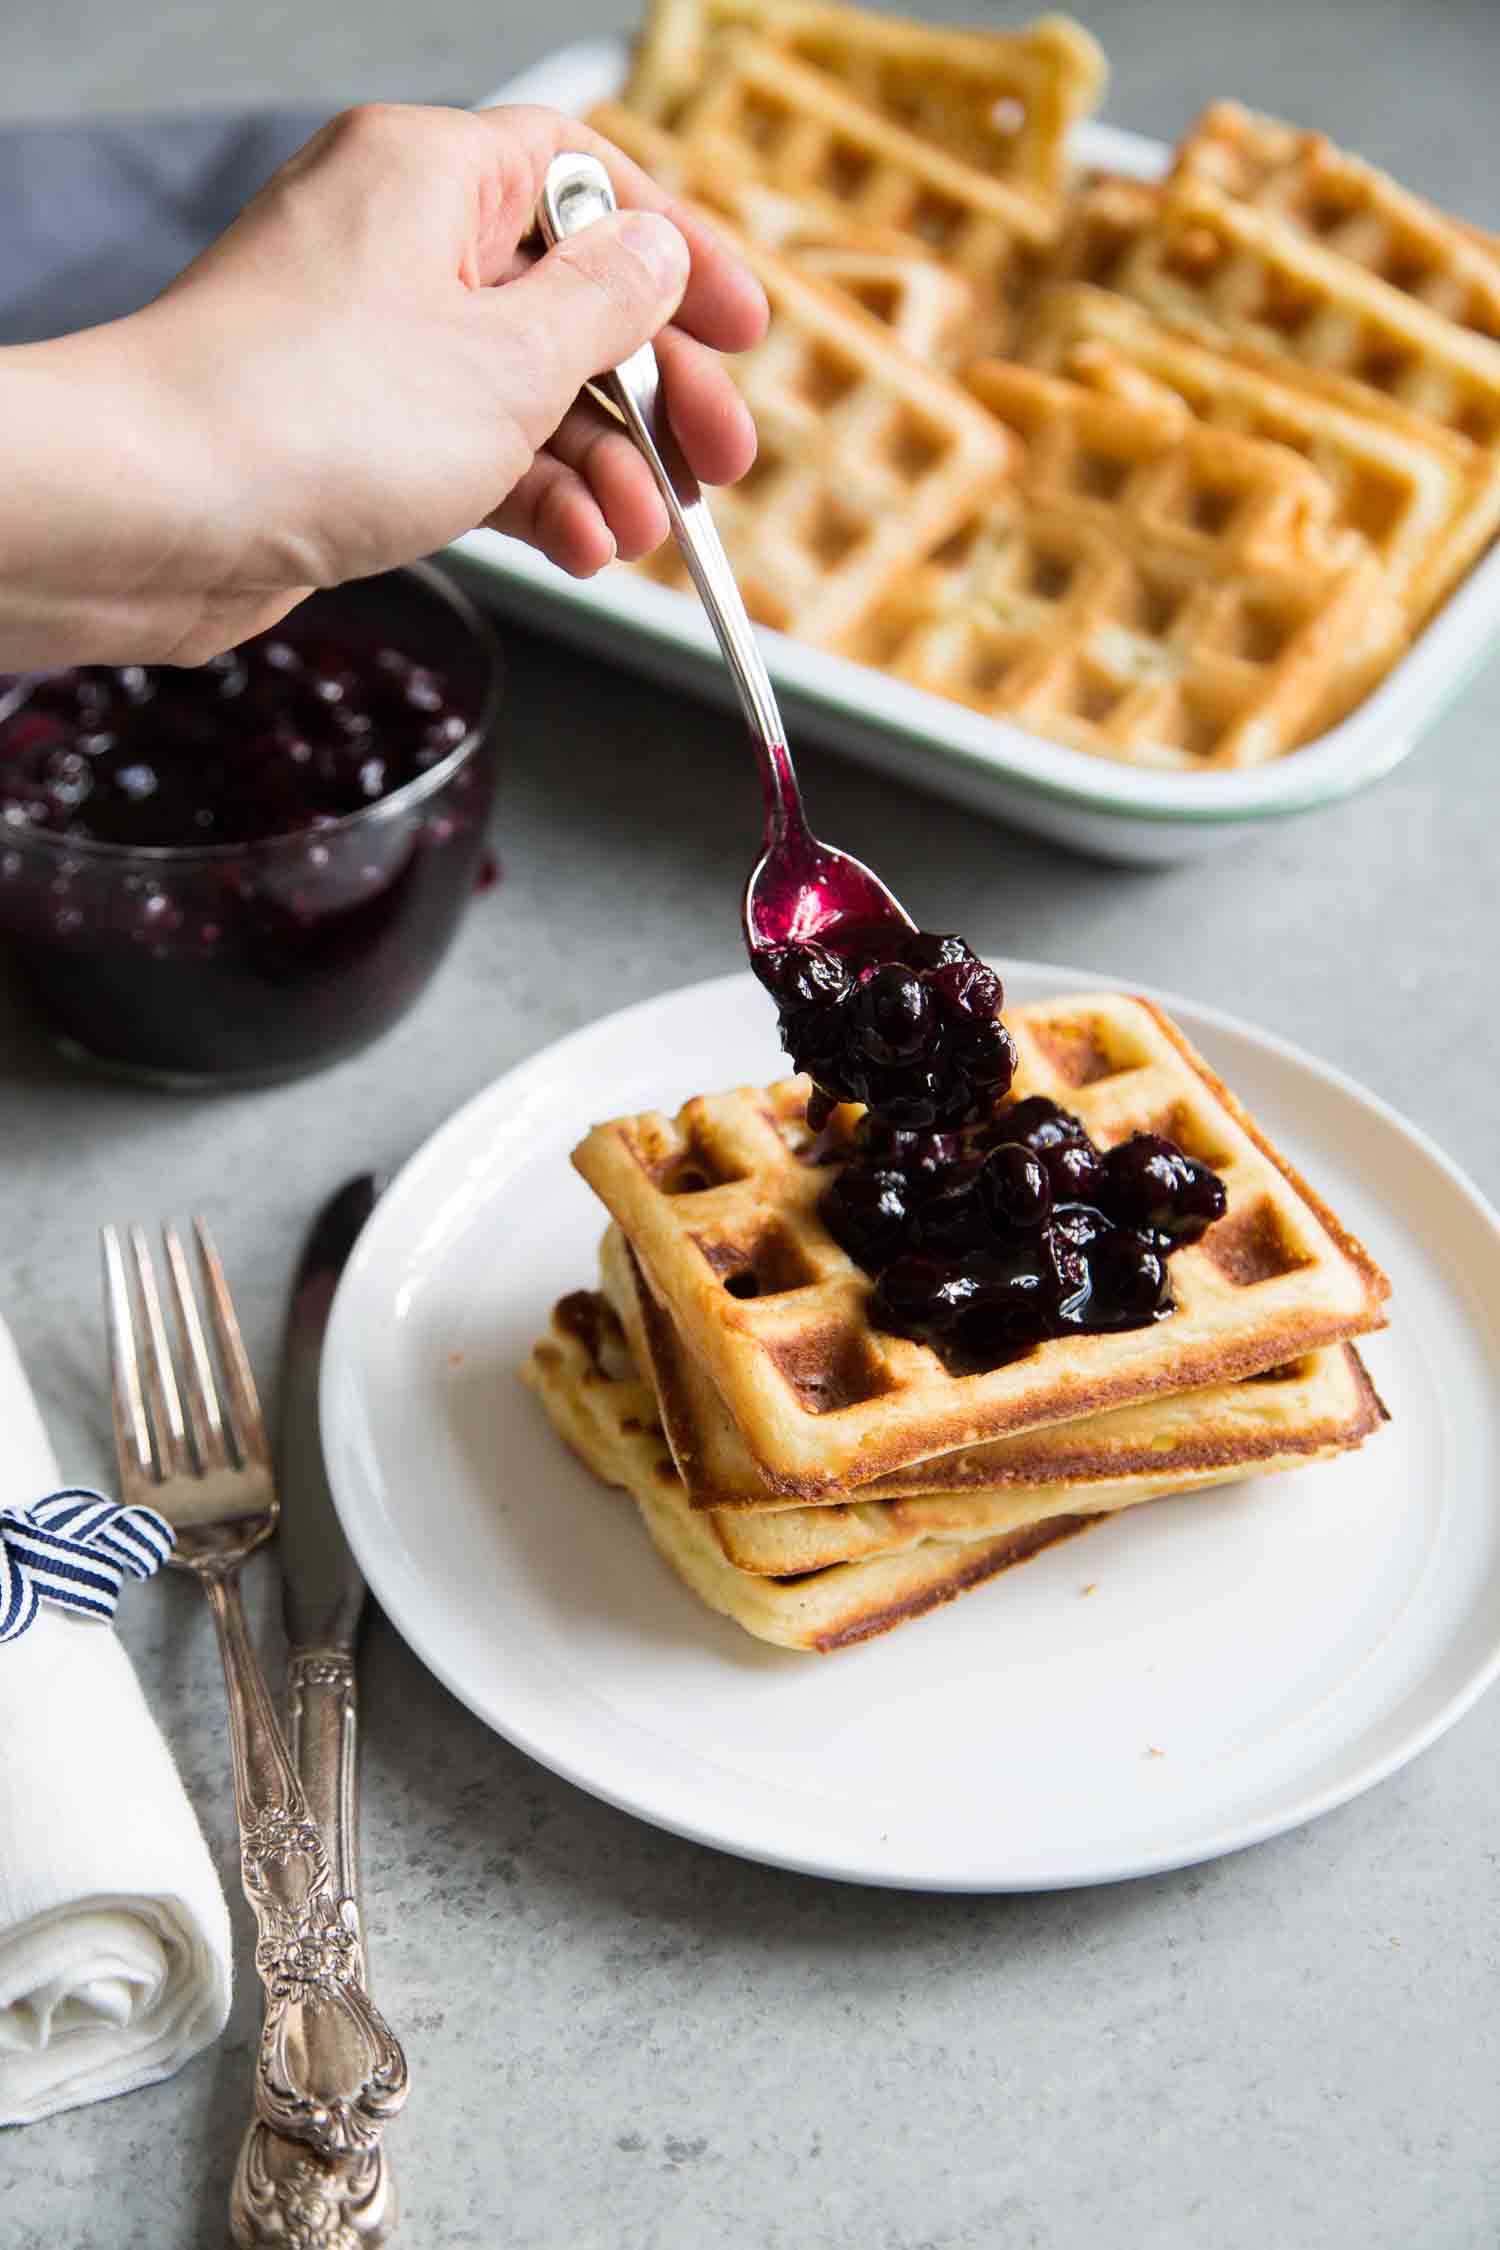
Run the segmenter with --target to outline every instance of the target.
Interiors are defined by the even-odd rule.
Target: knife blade
[[[358,1716],[354,1652],[366,1600],[366,1585],[337,1517],[325,1467],[318,1417],[319,1380],[325,1332],[339,1277],[383,1184],[366,1173],[348,1181],[324,1206],[308,1235],[294,1282],[284,1335],[276,1458],[284,1618],[288,1642],[287,1736],[313,1819],[322,1831],[335,1891],[368,1987],[358,1850]],[[368,2250],[386,2241],[397,2223],[396,2195],[382,2141],[345,2159],[309,2165],[308,2150],[255,2121],[242,2143],[231,2193],[231,2233],[240,2250],[299,2240],[294,2223],[311,2190]]]
[[[318,1418],[318,1396],[324,1334],[339,1276],[375,1203],[381,1183],[365,1173],[345,1183],[321,1210],[308,1235],[294,1282],[284,1336],[281,1370],[281,1403],[275,1455],[278,1487],[282,1502],[279,1529],[285,1626],[291,1650],[351,1651],[356,1640],[366,1597],[365,1582],[339,1523],[327,1477]]]

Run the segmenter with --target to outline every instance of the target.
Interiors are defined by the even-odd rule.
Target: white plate
[[[573,1782],[664,1827],[752,1858],[865,1882],[938,1889],[1027,1889],[1098,1882],[1203,1860],[1306,1821],[1392,1773],[1467,1709],[1500,1664],[1500,1221],[1436,1149],[1371,1095],[1269,1036],[1182,1001],[1165,1003],[1392,1273],[1395,1321],[1367,1355],[1395,1419],[1354,1458],[1129,1513],[885,1639],[825,1659],[769,1648],[703,1608],[658,1559],[627,1500],[602,1490],[563,1448],[515,1373],[559,1293],[591,1281],[601,1214],[566,1159],[588,1122],[779,1071],[766,998],[745,974],[667,995],[591,1025],[512,1071],[458,1113],[404,1170],[375,1214],[340,1287],[325,1355],[322,1425],[333,1489],[353,1547],[385,1611],[435,1673],[492,1727]],[[1017,1002],[1105,982],[1071,970],[998,964]]]
[[[1405,758],[1488,651],[1500,622],[1499,549],[1479,564],[1374,694],[1335,729],[1283,759],[1247,772],[1177,773],[1132,768],[1056,744],[768,630],[760,635],[794,738],[819,739],[857,760],[1088,852],[1147,862],[1179,861],[1222,846],[1264,824],[1332,802],[1374,782]],[[483,530],[460,539],[452,551],[483,572],[498,602],[533,625],[579,642],[597,653],[722,702],[732,694],[716,644],[695,597],[662,588],[624,569],[576,582],[520,543]],[[627,65],[624,42],[604,39],[563,48],[485,100],[537,102],[578,115],[619,89]],[[1075,135],[1078,162],[1149,179],[1164,171],[1171,155],[1164,143],[1092,121]]]

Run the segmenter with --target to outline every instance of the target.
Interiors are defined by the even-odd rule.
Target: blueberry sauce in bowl
[[[1044,1096],[1008,1100],[1017,1057],[1000,1017],[1001,980],[959,939],[884,925],[835,925],[822,939],[778,948],[756,964],[777,1005],[783,1041],[796,1067],[813,1078],[808,1124],[821,1132],[840,1103],[864,1105],[851,1140],[826,1152],[842,1162],[821,1200],[822,1219],[841,1246],[876,1282],[868,1307],[874,1326],[928,1343],[955,1373],[997,1365],[1048,1338],[1139,1328],[1168,1317],[1174,1308],[1168,1262],[1175,1248],[1198,1239],[1226,1208],[1218,1175],[1160,1136],[1142,1132],[1101,1151],[1078,1118]]]
[[[122,1072],[180,1086],[276,1079],[327,1062],[385,1031],[422,990],[447,948],[483,864],[497,758],[498,650],[484,620],[455,585],[422,564],[312,597],[270,633],[201,667],[86,667],[0,683],[0,930],[39,1013],[65,1050]]]

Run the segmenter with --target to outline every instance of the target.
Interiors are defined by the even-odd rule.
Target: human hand
[[[223,235],[148,308],[113,327],[7,356],[14,363],[69,350],[87,395],[116,386],[115,443],[134,464],[133,500],[98,498],[87,540],[51,529],[54,571],[72,573],[62,656],[195,662],[273,623],[309,590],[407,561],[482,523],[527,540],[577,576],[646,552],[668,534],[665,510],[636,447],[581,385],[655,336],[670,421],[688,462],[706,484],[732,482],[754,459],[754,426],[716,355],[756,342],[767,318],[760,287],[713,235],[590,129],[545,109],[452,110],[373,106],[337,117],[276,175]],[[622,210],[532,262],[522,251],[549,158],[562,148],[588,148],[608,164]],[[86,403],[73,417],[72,478],[87,489],[94,446]]]

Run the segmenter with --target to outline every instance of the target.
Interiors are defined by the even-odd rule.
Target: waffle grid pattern
[[[747,176],[806,210],[846,225],[893,230],[943,260],[974,292],[973,351],[1003,349],[1014,323],[1014,306],[1034,284],[1043,254],[1058,235],[1057,221],[1023,196],[888,122],[829,80],[763,41],[742,34],[722,43],[715,70],[676,121],[675,137],[697,177],[730,179]]]
[[[889,585],[909,571],[912,553],[946,539],[980,492],[995,488],[1015,454],[1014,442],[992,417],[943,378],[892,350],[888,337],[866,314],[748,242],[744,251],[765,285],[775,315],[765,340],[733,362],[732,373],[757,421],[761,441],[757,461],[745,479],[715,495],[715,517],[753,617],[825,644],[850,631]],[[688,582],[676,548],[662,548],[642,567],[661,583],[680,587]]]
[[[1173,177],[1205,182],[1236,200],[1285,219],[1332,251],[1376,275],[1381,281],[1476,335],[1500,343],[1500,261],[1493,246],[1356,155],[1339,149],[1327,136],[1257,115],[1234,101],[1219,101],[1204,112],[1178,145]]]
[[[1500,345],[1462,328],[1272,214],[1234,200],[1198,179],[1186,179],[1161,194],[1112,194],[1087,203],[1061,256],[1061,275],[1095,282],[1143,304],[1155,315],[1211,339],[1250,346],[1349,384],[1354,398],[1373,390],[1488,450],[1500,444]]]
[[[816,1209],[828,1172],[799,1154],[795,1082],[771,1095],[749,1089],[691,1100],[674,1120],[653,1112],[595,1128],[575,1153],[575,1164],[629,1238],[650,1284],[709,1373],[773,1489],[810,1499],[1005,1432],[1254,1373],[1379,1324],[1385,1282],[1364,1252],[1310,1196],[1160,1013],[1143,1001],[1101,995],[1008,1013],[1020,1055],[1017,1092],[1049,1094],[1077,1112],[1102,1146],[1140,1128],[1161,1131],[1223,1174],[1229,1208],[1204,1240],[1173,1257],[1175,1315],[1147,1330],[1046,1342],[1011,1363],[976,1375],[952,1376],[928,1347],[871,1330],[865,1312],[871,1283],[825,1231]]]
[[[1289,363],[1274,367],[1213,349],[1160,325],[1126,299],[1081,283],[1053,288],[1042,297],[1029,327],[1023,356],[1031,365],[1068,376],[1125,401],[1163,395],[1180,399],[1200,422],[1284,447],[1305,459],[1325,482],[1331,497],[1332,523],[1367,540],[1380,562],[1389,589],[1416,624],[1428,615],[1474,559],[1500,521],[1500,472],[1470,444],[1387,405],[1378,414],[1335,401],[1299,380],[1300,369]]]
[[[1196,421],[1175,397],[1133,403],[1029,369],[995,361],[969,371],[971,388],[1024,445],[1024,469],[866,615],[841,644],[845,652],[922,686],[1103,756],[1166,768],[1247,767],[1281,755],[1389,661],[1403,629],[1399,608],[1383,597],[1375,558],[1334,522],[1330,489],[1310,466],[1278,447]]]
[[[1075,120],[1097,105],[1106,73],[1098,44],[1077,23],[1047,15],[1014,32],[980,32],[924,25],[815,0],[654,0],[636,54],[627,97],[631,106],[658,123],[675,123],[691,93],[718,68],[717,47],[724,34],[750,30],[855,94],[874,113],[1046,206],[1056,198],[1066,181],[1066,137]]]

